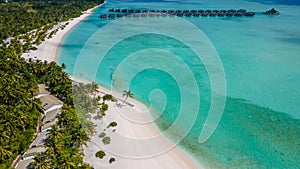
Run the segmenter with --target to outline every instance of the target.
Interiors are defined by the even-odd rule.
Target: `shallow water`
[[[123,2],[117,1],[109,1],[104,8],[96,9],[95,13],[70,32],[63,43],[58,64],[65,63],[67,67],[67,72],[82,77],[93,79],[108,87],[112,85],[118,89],[123,90],[129,87],[137,98],[159,110],[162,106],[166,106],[160,117],[154,120],[162,131],[168,131],[168,136],[176,140],[178,130],[183,130],[189,128],[189,116],[199,105],[198,116],[190,132],[180,144],[196,158],[207,161],[214,168],[300,168],[300,121],[300,98],[300,56],[300,19],[299,21],[300,7],[297,1],[270,1],[266,3],[258,1],[227,1],[222,3],[217,1],[202,2],[194,1],[140,1],[136,2],[130,1]],[[227,98],[224,113],[217,129],[210,139],[203,144],[198,144],[198,137],[202,128],[211,104],[211,83],[206,66],[187,45],[174,38],[157,34],[145,33],[122,39],[107,52],[99,64],[94,61],[97,55],[111,39],[107,36],[101,35],[101,29],[112,20],[102,20],[98,17],[100,13],[107,11],[110,7],[158,9],[189,9],[201,8],[210,9],[233,9],[243,8],[254,11],[264,11],[274,7],[282,13],[278,16],[271,16],[257,15],[252,18],[200,18],[186,18],[208,37],[218,53],[223,65],[226,77],[227,86]],[[197,85],[192,84],[188,75],[182,68],[182,63],[190,69]],[[179,119],[175,129],[170,131],[168,129],[177,119],[182,108],[185,116]],[[149,68],[139,72],[133,77],[129,76],[151,61],[153,68]],[[125,59],[130,57],[138,59],[127,60],[132,64],[121,67]],[[176,56],[172,61],[164,51],[169,51]],[[110,30],[115,36],[125,28]],[[155,69],[156,66],[167,67],[169,71]],[[77,72],[78,61],[85,67]],[[163,51],[152,50],[149,52],[144,49],[163,49]],[[198,88],[200,96],[195,92],[194,87]],[[174,30],[179,29],[174,24]],[[184,97],[181,92],[187,93]],[[178,82],[177,78],[183,80]],[[184,109],[186,105],[189,109]],[[94,65],[98,66],[95,70]]]

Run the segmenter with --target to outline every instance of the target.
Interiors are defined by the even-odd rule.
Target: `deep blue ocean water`
[[[213,168],[300,168],[300,28],[300,2],[276,0],[265,1],[257,0],[219,1],[215,0],[211,1],[154,1],[140,0],[138,1],[108,1],[105,7],[96,9],[95,13],[79,24],[65,38],[60,53],[58,64],[65,63],[67,67],[66,71],[77,76],[92,79],[103,85],[108,87],[112,85],[121,91],[128,87],[134,93],[136,98],[158,109],[165,105],[165,109],[155,121],[162,131],[166,131],[176,120],[183,105],[191,108],[184,111],[187,117],[196,106],[195,100],[200,99],[197,119],[191,130],[179,145],[200,161],[205,161]],[[270,9],[274,7],[282,13],[276,16],[257,15],[252,18],[211,18],[184,18],[205,34],[216,50],[223,65],[227,86],[226,102],[223,115],[218,127],[208,141],[202,144],[198,144],[198,137],[203,126],[211,105],[212,90],[210,78],[206,66],[187,45],[177,39],[159,34],[145,33],[122,39],[106,52],[101,63],[95,63],[95,58],[91,57],[97,55],[111,39],[110,36],[104,36],[100,31],[113,20],[101,20],[98,15],[105,12],[110,8],[174,9],[237,9],[244,8],[251,11],[260,12]],[[168,132],[169,139],[176,139],[178,133],[189,125],[185,119],[180,119],[175,131]],[[171,61],[163,52],[157,54],[153,51],[145,51],[145,49],[158,49],[169,51],[179,58],[180,63]],[[158,67],[167,67],[171,74],[159,69],[146,69],[137,73],[138,68],[150,63]],[[116,36],[125,29],[130,32],[140,28],[129,28],[122,27],[110,30],[111,36]],[[190,69],[196,81],[196,86],[191,83],[189,77],[182,67],[182,63]],[[128,56],[138,58],[131,61],[125,68],[119,67]],[[78,61],[86,66],[79,72],[75,72]],[[158,88],[164,95],[152,91]],[[174,25],[174,30],[181,29],[179,25]],[[180,83],[174,79],[175,76],[182,80]],[[200,96],[195,92],[194,87],[198,88]],[[187,98],[182,96],[182,90],[187,94]],[[137,72],[131,80],[131,72]],[[190,41],[197,37],[191,36]]]

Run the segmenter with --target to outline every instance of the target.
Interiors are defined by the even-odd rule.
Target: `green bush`
[[[103,138],[102,141],[105,145],[110,144],[111,139],[109,139],[111,138],[107,136]]]
[[[95,155],[97,157],[101,159],[103,159],[106,155],[107,154],[103,151],[102,150],[98,151]]]
[[[116,127],[117,126],[117,122],[111,122],[107,127],[107,128],[112,127]]]
[[[116,161],[115,158],[110,158],[109,161],[110,164]]]
[[[102,138],[103,138],[107,135],[105,134],[107,133],[104,132],[100,133],[99,137]]]

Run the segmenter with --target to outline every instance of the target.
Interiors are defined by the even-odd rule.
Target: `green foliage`
[[[97,157],[101,159],[103,159],[106,155],[107,154],[103,151],[102,150],[98,151],[95,155]]]
[[[102,138],[103,138],[107,135],[105,134],[107,133],[104,132],[100,133],[99,137]]]
[[[32,49],[36,49],[35,45],[45,40],[47,32],[53,25],[58,23],[80,15],[82,11],[92,7],[101,2],[89,0],[72,0],[68,1],[44,1],[12,2],[5,4],[0,4],[0,109],[0,168],[9,168],[12,162],[18,154],[25,152],[34,137],[38,118],[41,112],[41,104],[39,99],[32,99],[38,90],[37,85],[42,83],[47,85],[51,93],[65,102],[62,112],[59,116],[57,125],[54,126],[47,138],[47,156],[37,156],[35,163],[31,164],[36,167],[43,166],[47,168],[92,168],[84,163],[82,158],[83,154],[79,149],[89,138],[88,134],[92,133],[94,129],[92,123],[86,119],[88,112],[96,111],[97,107],[94,99],[88,100],[92,102],[81,103],[91,105],[93,107],[78,105],[83,107],[78,112],[73,103],[72,86],[72,82],[69,78],[67,73],[63,72],[62,67],[57,66],[55,62],[50,63],[37,61],[32,63],[32,59],[27,62],[20,56],[23,52]],[[82,92],[77,95],[87,98],[89,94]],[[80,88],[79,85],[74,88]],[[51,35],[55,35],[55,31]],[[8,37],[10,40],[6,41]]]
[[[110,164],[116,161],[115,158],[110,158],[109,161]]]
[[[103,138],[102,141],[105,145],[110,144],[111,139],[109,139],[111,138],[107,136]]]
[[[117,126],[117,122],[111,122],[107,127],[107,128],[112,127],[116,127]]]
[[[5,39],[9,37],[13,37],[19,35],[24,34],[34,29],[42,28],[41,27],[50,23],[57,23],[62,21],[66,21],[72,18],[80,16],[82,11],[91,8],[97,4],[100,4],[104,0],[73,0],[67,1],[62,0],[58,1],[40,1],[18,2],[13,2],[5,4],[0,4],[0,39]],[[42,38],[38,39],[42,41]]]
[[[103,101],[109,101],[113,100],[113,96],[109,94],[107,94],[103,96]]]

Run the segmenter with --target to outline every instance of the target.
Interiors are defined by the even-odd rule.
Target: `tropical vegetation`
[[[37,123],[42,111],[40,100],[34,98],[38,90],[38,84],[46,84],[52,94],[64,101],[64,106],[62,112],[58,118],[58,123],[52,127],[50,133],[47,137],[47,148],[46,155],[36,155],[35,162],[31,164],[37,168],[92,168],[83,162],[81,148],[89,138],[88,134],[93,133],[93,125],[84,116],[88,116],[88,112],[94,112],[97,108],[95,98],[89,98],[93,101],[87,102],[93,107],[78,105],[74,106],[72,88],[72,82],[63,70],[64,66],[60,67],[54,62],[49,63],[39,61],[25,60],[19,56],[24,52],[35,49],[37,44],[56,33],[56,28],[49,33],[52,27],[60,22],[66,21],[71,18],[79,16],[81,12],[102,2],[102,0],[79,0],[35,1],[10,1],[7,3],[0,3],[0,106],[0,168],[9,168],[18,154],[24,153],[35,136],[37,129]],[[80,92],[77,97],[86,97],[90,95],[85,92]],[[82,86],[88,87],[79,83],[75,88],[75,90],[81,91]]]

